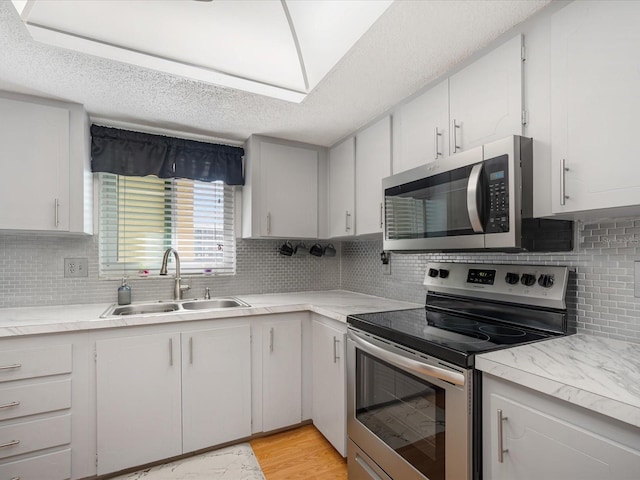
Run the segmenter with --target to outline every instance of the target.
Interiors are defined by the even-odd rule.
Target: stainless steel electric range
[[[566,296],[568,273],[567,267],[447,263],[429,263],[424,281],[427,291],[425,308],[353,315],[348,317],[347,365],[348,389],[348,467],[350,480],[479,480],[481,476],[481,374],[473,368],[476,354],[568,334]]]

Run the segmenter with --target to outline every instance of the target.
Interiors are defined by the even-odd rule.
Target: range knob
[[[430,268],[428,271],[428,276],[434,278],[436,278],[437,277],[439,273],[438,269]]]
[[[439,269],[439,274],[440,278],[447,278],[449,275],[449,270],[443,269]]]
[[[517,273],[508,272],[505,277],[505,280],[507,284],[513,285],[517,284],[519,282],[520,278],[519,274]]]
[[[539,278],[538,279],[538,284],[544,288],[551,288],[554,284],[554,276],[549,274],[541,274]]]
[[[526,274],[522,274],[521,279],[521,283],[526,286],[531,286],[535,284],[536,280],[536,279],[535,275],[524,273]]]

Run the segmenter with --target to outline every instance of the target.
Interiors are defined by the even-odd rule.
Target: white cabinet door
[[[619,423],[595,413],[590,415],[588,411],[517,386],[489,380],[485,377],[483,384],[483,460],[484,478],[495,480],[537,480],[542,479],[557,480],[626,480],[637,477],[640,470],[640,432],[624,427]],[[500,429],[502,433],[502,446],[500,444]],[[499,424],[499,411],[502,415],[502,420]],[[499,452],[502,447],[503,454],[500,459]]]
[[[355,196],[354,192],[355,184],[355,137],[351,137],[330,150],[329,155],[329,234],[331,238],[349,236],[354,235],[354,214]]]
[[[302,418],[301,351],[301,321],[296,319],[266,321],[263,324],[263,396],[262,400],[263,420],[263,431],[268,431],[300,423]]]
[[[519,135],[523,134],[522,123],[522,36],[518,35],[449,78],[451,144],[450,149],[451,154],[490,142],[511,135]]]
[[[182,333],[182,395],[183,417],[183,449],[185,453],[245,437],[251,436],[251,334],[249,324]]]
[[[391,171],[391,118],[387,116],[358,134],[356,138],[356,201],[355,234],[362,235],[376,233],[381,233],[383,229],[383,204],[382,179],[390,175]]]
[[[393,147],[393,174],[398,173],[439,159],[446,158],[449,154],[449,107],[448,80],[445,80],[426,91],[408,103],[400,107],[393,116],[393,134],[394,138]]]
[[[573,2],[552,16],[551,80],[552,120],[552,209],[554,213],[583,211],[640,204],[640,163],[636,155],[637,113],[640,109],[640,57],[637,52],[640,41],[640,2],[614,1]],[[562,161],[568,170],[562,170]],[[562,198],[562,189],[568,198]]]
[[[260,162],[261,192],[262,198],[258,200],[261,206],[261,236],[273,237],[308,238],[317,238],[318,234],[318,153],[314,150],[262,141],[260,145]]]
[[[56,231],[69,231],[69,110],[51,106],[0,98],[0,162],[2,166],[2,174],[0,178],[0,201],[3,206],[0,210],[0,229]]]
[[[182,453],[181,398],[180,335],[176,333],[97,340],[96,345],[97,422],[97,473],[100,475],[174,456]]]
[[[345,363],[346,357],[346,325],[341,328],[335,328],[314,319],[312,326],[312,345],[313,407],[313,422],[316,427],[343,457],[346,457],[346,392],[345,385],[346,367]]]

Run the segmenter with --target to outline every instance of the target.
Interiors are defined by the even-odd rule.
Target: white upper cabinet
[[[300,144],[292,144],[279,140],[256,136],[252,136],[245,145],[245,185],[243,189],[243,238],[273,237],[280,238],[318,238],[318,164],[320,147]]]
[[[359,235],[381,233],[383,229],[383,207],[382,179],[391,174],[391,118],[387,116],[356,135],[355,175],[356,204],[355,233]]]
[[[354,235],[354,213],[355,197],[354,193],[355,183],[355,137],[351,137],[329,150],[329,234],[330,238],[350,236]]]
[[[640,109],[640,57],[637,52],[640,41],[640,2],[614,1],[574,2],[554,14],[551,20],[552,41],[551,56],[552,144],[552,209],[554,213],[572,212],[630,206],[640,204],[640,163],[636,155],[637,113]]]
[[[88,120],[82,106],[3,92],[0,96],[0,161],[4,170],[0,184],[0,200],[4,206],[0,211],[0,229],[15,230],[79,233],[92,233],[91,207],[92,185],[89,163],[89,147]]]
[[[420,95],[411,101],[399,107],[393,116],[394,129],[393,134],[393,173],[398,173],[449,156],[449,110],[448,81],[445,80]]]
[[[452,154],[511,135],[521,135],[523,131],[522,47],[523,43],[523,35],[518,35],[485,55],[449,78],[450,120],[450,153]]]

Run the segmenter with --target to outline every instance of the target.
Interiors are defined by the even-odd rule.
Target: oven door
[[[467,371],[350,328],[348,332],[347,351],[347,405],[349,445],[352,449],[357,446],[358,452],[349,452],[349,480],[379,480],[371,473],[381,469],[393,480],[463,480],[471,478],[471,377]]]
[[[485,207],[483,201],[485,194],[482,188],[483,148],[479,147],[451,157],[444,161],[435,162],[383,179],[385,213],[384,218],[384,250],[429,250],[452,249],[479,249],[484,248],[483,216]]]

